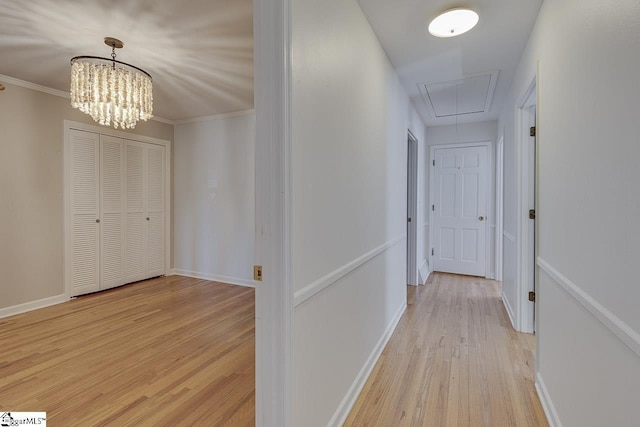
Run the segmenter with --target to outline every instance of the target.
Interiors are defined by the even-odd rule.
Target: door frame
[[[517,278],[516,295],[518,310],[516,317],[516,329],[521,332],[532,334],[535,330],[535,303],[531,303],[528,298],[528,293],[535,290],[536,267],[534,257],[536,246],[536,231],[532,237],[529,230],[529,216],[530,181],[531,177],[529,165],[531,160],[528,145],[531,139],[529,132],[531,117],[531,108],[536,107],[536,111],[533,119],[536,123],[538,135],[537,106],[537,77],[534,77],[521,97],[516,109],[516,135],[517,183],[518,187],[517,198],[517,204],[518,208],[516,238],[518,243],[517,266],[516,270]],[[536,136],[536,146],[540,137]],[[535,167],[538,168],[536,160]]]
[[[97,126],[68,120],[64,120],[63,126],[64,134],[63,165],[63,199],[64,241],[63,245],[64,255],[63,281],[65,298],[70,300],[72,291],[70,282],[71,272],[70,244],[71,240],[71,212],[69,188],[70,182],[70,130],[77,130],[129,140],[158,145],[165,147],[165,257],[164,274],[169,275],[171,271],[171,167],[171,141],[117,130],[101,126]]]
[[[504,250],[503,246],[504,214],[504,131],[498,140],[496,147],[496,159],[495,168],[496,180],[495,197],[496,201],[495,212],[495,250],[495,270],[494,279],[497,281],[503,281],[503,254]]]
[[[489,141],[434,145],[430,145],[429,170],[429,205],[433,206],[434,202],[435,188],[435,169],[434,165],[435,155],[435,151],[441,149],[450,149],[480,147],[486,147],[488,167],[486,191],[487,203],[487,210],[486,223],[487,221],[485,244],[485,277],[493,279],[493,275],[491,271],[491,247],[490,230],[495,227],[494,219],[490,211],[493,207],[491,201],[493,192],[492,179],[494,167],[493,166],[493,142]],[[434,211],[432,207],[429,211],[429,253],[428,253],[430,269],[435,272],[434,257],[433,253],[434,245]]]
[[[407,143],[407,242],[407,285],[418,286],[417,244],[418,236],[418,173],[419,145],[417,139],[410,130],[408,130]]]
[[[291,157],[292,153],[291,98],[291,25],[291,0],[253,0],[254,18],[254,100],[256,117],[255,165],[256,208],[255,231],[255,263],[262,266],[262,281],[256,284],[256,385],[256,427],[271,426],[288,427],[292,426],[293,378],[293,302],[291,228],[292,198]]]

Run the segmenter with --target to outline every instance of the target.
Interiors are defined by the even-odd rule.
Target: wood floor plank
[[[118,426],[141,425],[216,426],[221,425],[254,426],[255,386],[255,309],[253,289],[175,276],[138,283],[109,291],[82,297],[67,303],[0,320],[0,407],[0,411],[47,411],[48,423],[53,426]]]
[[[27,411],[47,411],[52,426],[202,425],[251,426],[255,423],[254,366],[254,290],[173,276],[80,298],[64,304],[0,320],[0,410]],[[499,284],[482,279],[435,274],[425,288],[420,288],[379,361],[345,425],[350,426],[545,426],[546,422],[533,385],[533,336],[515,333],[500,302]]]
[[[502,303],[499,283],[484,279],[436,273],[431,276],[426,287],[413,293],[414,303],[410,305],[364,387],[344,426],[378,426],[382,427],[411,426],[484,426],[516,427],[527,426],[548,426],[534,386],[534,335],[519,334],[513,330]]]

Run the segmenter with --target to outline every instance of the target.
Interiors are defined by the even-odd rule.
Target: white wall
[[[514,111],[538,67],[538,237],[539,257],[544,268],[538,268],[537,357],[538,383],[545,403],[556,410],[558,426],[635,426],[638,422],[637,406],[640,399],[640,288],[638,284],[637,265],[640,254],[640,222],[638,216],[640,205],[640,146],[638,138],[640,47],[640,3],[636,0],[605,2],[598,0],[558,0],[544,2],[527,48],[523,55],[510,97],[501,115],[499,129],[505,129],[505,165],[516,164]],[[505,231],[516,236],[516,170],[505,167]],[[505,268],[510,264],[505,240]]]
[[[252,283],[252,267],[254,263],[255,217],[254,162],[255,134],[255,115],[218,119],[175,126],[174,163],[174,266],[175,273],[231,283],[248,285]]]
[[[63,263],[64,248],[63,233],[64,226],[63,209],[63,173],[64,119],[95,125],[91,117],[72,108],[69,99],[12,84],[12,82],[2,82],[7,88],[0,93],[0,128],[2,132],[0,139],[0,259],[0,317],[29,309],[35,309],[48,302],[64,302]],[[151,121],[138,123],[131,133],[173,141],[173,126]]]
[[[372,30],[355,0],[294,0],[292,23],[292,172],[293,198],[292,227],[293,281],[296,303],[294,318],[294,426],[324,426],[343,417],[356,396],[358,381],[363,381],[385,336],[406,306],[406,196],[407,128],[423,141],[423,125],[412,110],[408,97]]]
[[[497,121],[487,121],[485,122],[471,123],[447,126],[441,126],[427,127],[426,131],[427,153],[427,168],[430,164],[429,153],[430,146],[437,145],[441,145],[476,142],[492,142],[493,144],[491,153],[489,153],[491,180],[488,190],[489,196],[489,200],[487,215],[487,235],[489,251],[486,255],[488,264],[486,272],[487,277],[494,278],[496,273],[495,270],[495,233],[496,221],[495,208],[496,204],[495,199],[495,169],[495,151],[497,140]],[[427,182],[426,188],[427,200],[429,200],[429,186]],[[427,247],[428,245],[428,226],[425,235],[427,239]],[[428,201],[427,208],[434,202]],[[426,179],[428,182],[429,174],[427,171]],[[427,253],[431,252],[429,247]]]

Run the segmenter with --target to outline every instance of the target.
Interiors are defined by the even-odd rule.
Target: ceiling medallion
[[[101,125],[133,129],[139,120],[145,121],[153,117],[153,107],[152,78],[150,74],[138,67],[116,60],[115,50],[123,47],[124,43],[118,39],[107,37],[103,41],[112,48],[111,59],[92,56],[78,56],[71,59],[71,106],[89,115]]]

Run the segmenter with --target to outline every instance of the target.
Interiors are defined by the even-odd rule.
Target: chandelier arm
[[[152,80],[153,80],[152,76],[149,73],[142,69],[133,65],[120,61],[113,59],[106,58],[102,57],[92,56],[76,56],[70,60],[71,65],[72,64],[77,60],[86,59],[93,59],[102,60],[110,62],[112,62],[124,65],[139,71],[144,74]]]

